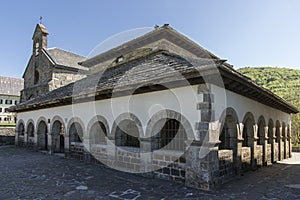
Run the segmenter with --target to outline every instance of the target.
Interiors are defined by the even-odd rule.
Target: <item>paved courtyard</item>
[[[261,168],[254,172],[249,172],[244,175],[212,192],[206,192],[189,188],[175,182],[148,178],[116,171],[99,165],[88,164],[78,160],[68,159],[58,156],[50,156],[40,152],[36,152],[12,146],[0,147],[0,199],[71,199],[109,199],[113,200],[124,199],[132,200],[139,199],[300,199],[300,153],[294,153],[293,158],[273,165],[269,167]]]

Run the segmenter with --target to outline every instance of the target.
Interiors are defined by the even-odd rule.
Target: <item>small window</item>
[[[119,63],[124,61],[124,57],[122,56],[121,56],[116,59],[116,63]]]
[[[0,100],[0,104],[3,104],[3,100],[1,98]]]
[[[0,112],[2,112],[2,108],[0,108]]]
[[[11,105],[12,104],[12,100],[5,100],[5,104]]]
[[[35,70],[34,77],[34,84],[37,84],[39,81],[39,74],[38,70]]]
[[[17,100],[15,100],[15,105],[19,104],[19,101]]]
[[[4,112],[7,113],[8,113],[8,108],[5,108]]]

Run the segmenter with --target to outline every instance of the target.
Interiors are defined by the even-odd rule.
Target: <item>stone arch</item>
[[[65,133],[66,135],[65,125],[63,119],[59,116],[54,116],[51,120],[50,126],[51,134],[51,150],[52,148],[53,152],[57,152],[61,153],[65,152]]]
[[[219,155],[223,153],[223,152],[227,152],[228,156],[232,156],[233,161],[234,162],[229,164],[233,167],[231,167],[229,174],[237,175],[239,169],[237,149],[238,130],[239,122],[238,116],[236,112],[233,108],[230,107],[225,109],[222,113],[220,118],[221,124],[220,132],[219,137],[220,142],[219,145]],[[219,162],[225,162],[226,164],[226,161],[219,157]]]
[[[274,148],[275,144],[274,146],[275,141],[274,134],[274,123],[271,117],[268,122],[268,145],[272,146],[271,147],[271,150],[268,150],[268,152],[271,152],[271,162],[274,162],[275,160],[275,155]]]
[[[255,140],[255,135],[254,130],[255,122],[253,114],[251,112],[247,112],[244,117],[243,120],[243,132],[242,134],[243,138],[242,147],[250,147],[250,163],[243,161],[242,167],[246,170],[248,170],[252,168],[255,168],[256,162],[254,154],[255,148],[254,144]],[[242,153],[244,153],[245,150],[249,150],[245,148],[246,149],[242,149]]]
[[[42,117],[38,120],[36,129],[37,131],[37,144],[38,148],[44,150],[48,150],[48,130],[46,118]]]
[[[64,121],[60,116],[57,115],[55,116],[51,119],[50,127],[51,133],[53,129],[53,124],[57,121],[59,121],[63,127],[66,134],[66,129]]]
[[[31,119],[29,119],[26,124],[26,132],[29,138],[30,137],[34,137],[34,132],[35,130],[34,125],[34,121]]]
[[[78,117],[73,117],[69,122],[67,128],[70,139],[70,143],[75,142],[79,142],[79,143],[83,142],[85,136],[84,132],[85,128],[83,121]]]
[[[146,130],[146,137],[151,139],[152,145],[152,150],[160,149],[165,146],[166,149],[184,151],[189,144],[190,143],[195,140],[195,136],[191,125],[185,116],[173,110],[163,110],[154,114],[148,122]],[[169,138],[166,138],[165,135],[169,135]]]
[[[219,121],[221,122],[220,135],[220,139],[221,143],[219,145],[219,150],[221,145],[221,149],[231,149],[236,148],[237,144],[238,132],[238,127],[239,121],[238,116],[236,112],[233,108],[229,107],[230,108],[226,108],[222,113]]]
[[[16,130],[18,134],[18,136],[24,136],[25,132],[25,125],[23,124],[25,124],[23,120],[22,119],[18,120],[18,122],[17,127],[16,125],[17,130]]]
[[[106,144],[107,135],[109,132],[109,126],[106,119],[103,116],[97,115],[90,120],[87,127],[87,132],[89,136],[90,142],[90,144]]]
[[[113,124],[111,132],[111,136],[115,139],[115,142],[116,146],[123,146],[140,147],[140,137],[144,135],[142,125],[138,117],[131,113],[123,113],[118,116],[115,120]]]

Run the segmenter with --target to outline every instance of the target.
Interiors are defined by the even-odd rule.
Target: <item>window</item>
[[[5,108],[4,111],[6,113],[8,113],[8,108]]]
[[[19,104],[19,101],[17,100],[15,100],[15,105]]]
[[[170,150],[175,150],[184,151],[186,146],[185,143],[186,139],[187,140],[185,131],[183,127],[181,126],[180,122],[174,119],[168,119],[164,125],[160,133],[159,148],[163,148]]]
[[[12,104],[12,100],[5,100],[5,104],[11,105]]]
[[[36,68],[34,75],[34,84],[37,84],[39,81],[39,73],[37,69]]]
[[[0,108],[0,112],[2,112],[2,108]]]
[[[3,100],[1,98],[0,100],[0,104],[3,104]]]

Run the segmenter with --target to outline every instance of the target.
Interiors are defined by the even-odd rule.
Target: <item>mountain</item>
[[[257,83],[267,89],[268,89],[277,95],[295,106],[300,110],[300,70],[286,68],[270,67],[249,67],[245,68],[241,68],[237,70],[244,75],[250,78]],[[294,143],[297,139],[297,143],[300,143],[300,114],[296,114],[291,116],[292,120],[292,129],[291,127],[293,139]]]

